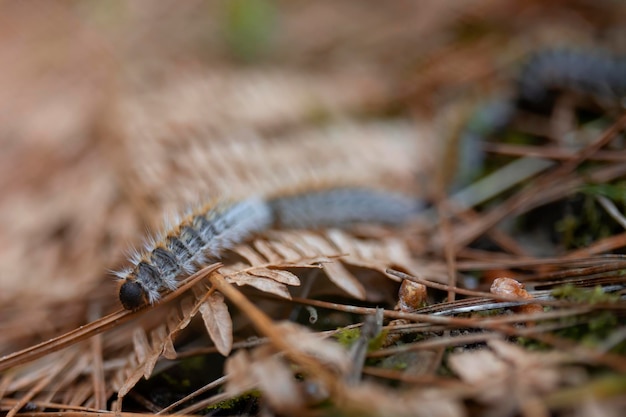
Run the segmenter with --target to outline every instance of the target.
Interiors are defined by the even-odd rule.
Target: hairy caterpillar
[[[519,98],[522,103],[533,104],[545,103],[551,101],[551,92],[570,91],[589,98],[593,98],[601,104],[612,106],[626,107],[626,56],[615,56],[607,53],[582,51],[562,48],[563,49],[549,49],[537,52],[526,63],[518,79]]]
[[[120,282],[119,298],[124,308],[131,310],[148,303],[153,304],[158,302],[162,292],[176,289],[180,278],[191,274],[202,264],[219,259],[226,250],[244,241],[253,235],[274,225],[288,228],[342,226],[360,222],[374,222],[388,224],[399,224],[408,220],[420,210],[421,204],[415,199],[397,194],[357,188],[337,188],[269,199],[251,198],[238,202],[204,206],[190,212],[154,238],[148,239],[143,252],[136,252],[130,259],[131,267],[115,273]]]

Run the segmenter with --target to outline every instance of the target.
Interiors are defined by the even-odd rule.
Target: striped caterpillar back
[[[268,227],[271,223],[271,213],[264,201],[258,197],[231,204],[221,204],[214,207],[206,206],[190,213],[160,235],[148,241],[143,252],[134,254],[131,259],[132,267],[115,273],[120,280],[119,298],[125,309],[135,309],[147,303],[153,304],[158,301],[162,290],[173,290],[177,287],[179,277],[192,274],[201,265],[210,260],[219,259],[224,251],[246,239],[252,234]]]

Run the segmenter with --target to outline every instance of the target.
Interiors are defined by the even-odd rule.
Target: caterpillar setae
[[[190,275],[200,266],[220,258],[225,251],[246,240],[256,233],[274,226],[289,228],[316,227],[339,227],[361,222],[374,222],[386,224],[401,224],[417,214],[421,207],[419,200],[398,194],[359,188],[336,188],[268,199],[257,197],[233,203],[208,204],[191,211],[156,236],[148,240],[143,251],[134,253],[130,258],[131,267],[114,273],[119,279],[119,298],[123,307],[130,310],[158,302],[162,292],[176,289],[180,278]]]

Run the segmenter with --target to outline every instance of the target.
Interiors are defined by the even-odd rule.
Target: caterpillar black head
[[[156,267],[144,261],[138,260],[136,266],[132,269],[126,269],[116,274],[120,279],[119,299],[123,306],[129,310],[134,310],[146,304],[154,304],[160,298],[159,290],[162,280],[161,275]]]
[[[120,301],[125,309],[129,310],[133,310],[139,308],[147,303],[147,298],[146,293],[142,286],[138,282],[131,280],[127,280],[120,286],[119,293],[119,297]]]

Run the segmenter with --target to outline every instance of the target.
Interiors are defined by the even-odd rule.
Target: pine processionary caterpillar
[[[162,290],[174,290],[178,284],[178,278],[193,273],[197,267],[211,259],[218,259],[223,252],[244,240],[252,234],[268,227],[271,223],[271,213],[266,203],[261,198],[252,198],[232,204],[219,204],[215,206],[205,206],[188,214],[154,238],[148,240],[144,251],[135,253],[131,258],[132,267],[115,273],[120,280],[119,298],[125,309],[135,309],[146,303],[154,304],[158,301]]]
[[[581,51],[563,48],[554,48],[536,52],[526,63],[518,79],[518,84],[520,100],[526,103],[541,103],[550,99],[550,93],[554,91],[572,91],[584,96],[595,98],[599,102],[626,108],[626,56],[616,56],[601,52]]]
[[[386,224],[400,224],[415,216],[422,206],[418,200],[398,194],[358,188],[337,188],[269,199],[253,198],[230,204],[207,205],[190,212],[154,238],[148,240],[143,251],[134,253],[130,259],[131,267],[115,273],[119,280],[119,298],[124,308],[131,310],[149,304],[158,302],[162,292],[176,289],[180,278],[192,274],[200,265],[219,259],[225,251],[246,240],[254,234],[274,225],[287,228],[318,227],[339,227],[360,222],[374,222]]]
[[[459,136],[458,144],[459,150],[458,154],[463,156],[457,163],[457,174],[453,184],[455,188],[461,188],[474,180],[473,176],[482,170],[485,154],[480,143],[489,138],[497,138],[514,120],[518,110],[522,109],[531,113],[550,113],[554,107],[556,97],[561,93],[571,94],[578,99],[592,102],[604,110],[626,108],[626,56],[615,55],[601,51],[587,51],[563,47],[559,48],[554,47],[540,50],[530,55],[522,65],[521,70],[516,79],[517,92],[515,97],[499,97],[490,99],[476,109],[467,122],[466,126]]]

